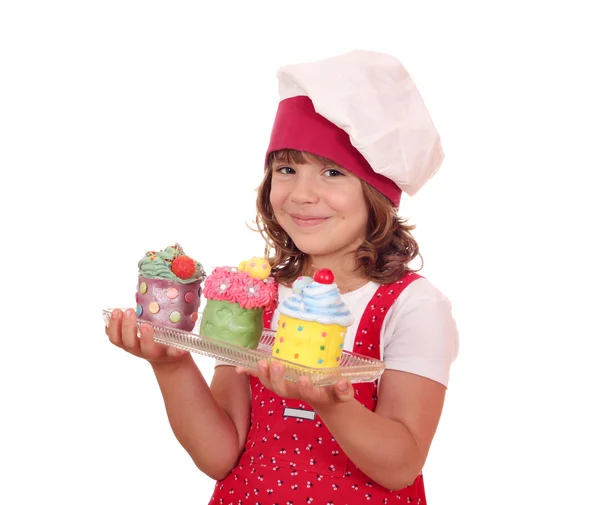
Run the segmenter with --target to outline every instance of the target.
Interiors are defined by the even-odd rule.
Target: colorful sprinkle
[[[298,331],[302,331],[303,329],[303,327],[302,326],[298,326]]]
[[[136,310],[137,317],[140,317],[142,315],[143,311],[143,310],[142,306],[138,304]]]
[[[285,328],[286,326],[286,322],[284,321],[282,325],[282,328]]]
[[[155,314],[159,312],[160,308],[157,302],[151,302],[149,306],[149,309],[152,314]]]
[[[278,348],[276,348],[276,353],[277,355],[280,351],[280,349]]]
[[[327,333],[326,332],[322,332],[321,336],[324,337],[328,336],[327,335]]]
[[[323,345],[321,345],[320,348],[321,351],[324,351],[325,350],[325,346]]]
[[[283,337],[280,337],[280,342],[283,342],[284,341]]]
[[[185,301],[189,303],[193,302],[195,298],[195,296],[193,292],[187,292],[184,297]]]
[[[342,343],[338,346],[341,348],[343,348],[343,343]]]
[[[180,321],[181,320],[181,316],[180,312],[176,311],[174,311],[170,314],[169,318],[171,322],[176,323]]]
[[[147,286],[146,282],[142,282],[139,289],[141,294],[146,294],[147,290]]]
[[[318,364],[322,364],[324,362],[322,361],[324,360],[320,359],[318,360]]]
[[[344,337],[345,336],[345,332],[342,331],[340,334],[341,337]]]
[[[295,359],[298,359],[299,358],[299,354],[297,353],[294,355]]]
[[[172,300],[178,297],[179,293],[177,289],[172,287],[167,290],[167,297]]]

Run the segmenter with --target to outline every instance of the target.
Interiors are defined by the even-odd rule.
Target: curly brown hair
[[[409,263],[418,256],[421,260],[421,269],[423,260],[417,243],[411,233],[415,226],[407,224],[407,220],[398,216],[397,210],[388,198],[361,179],[364,194],[369,210],[369,214],[366,239],[356,250],[357,269],[369,280],[382,284],[386,284],[396,281],[407,272],[419,271],[408,267]],[[312,161],[320,162],[328,166],[339,166],[334,162],[328,159],[300,151],[286,149],[269,154],[267,161],[267,167],[262,181],[257,190],[257,213],[256,220],[257,230],[266,241],[265,254],[272,268],[272,275],[280,284],[291,285],[299,276],[307,274],[308,258],[306,254],[299,250],[290,237],[277,222],[270,202],[271,180],[274,162],[302,164]]]

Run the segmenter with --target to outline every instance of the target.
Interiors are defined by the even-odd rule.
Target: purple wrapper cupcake
[[[136,298],[138,319],[186,331],[192,331],[198,319],[198,313],[202,291],[201,284],[206,276],[205,272],[201,264],[187,256],[179,244],[175,244],[162,251],[149,251],[138,263],[139,274]]]

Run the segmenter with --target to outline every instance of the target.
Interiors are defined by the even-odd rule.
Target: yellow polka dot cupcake
[[[342,300],[332,272],[326,268],[317,271],[314,278],[304,276],[297,279],[293,286],[293,295],[278,306],[280,314],[275,340],[272,351],[272,356],[301,365],[316,368],[326,368],[339,366],[342,354],[347,328],[353,324],[353,316]]]
[[[138,263],[139,276],[136,297],[137,309],[137,315],[139,319],[187,331],[192,331],[199,317],[198,312],[202,290],[201,283],[206,277],[205,271],[200,263],[187,256],[178,243],[161,251],[149,251]]]

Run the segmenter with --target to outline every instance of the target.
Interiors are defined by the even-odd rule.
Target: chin
[[[311,256],[321,256],[325,255],[330,254],[335,251],[335,247],[332,246],[331,242],[327,241],[325,242],[321,239],[317,239],[317,236],[313,239],[304,237],[297,239],[292,238],[295,245],[304,253]]]

